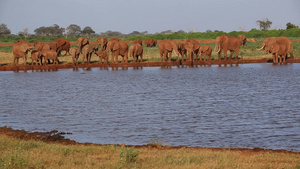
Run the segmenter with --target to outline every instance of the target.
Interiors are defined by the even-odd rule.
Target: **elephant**
[[[211,61],[212,47],[209,45],[202,45],[201,47],[200,45],[199,52],[200,53],[201,53],[200,57],[200,61],[202,61],[202,57],[204,53],[204,55],[203,60],[206,61],[204,60],[208,61],[207,60]],[[208,58],[206,57],[207,55],[208,57]]]
[[[13,44],[13,55],[14,57],[13,64],[18,66],[19,64],[19,58],[23,58],[24,62],[24,65],[26,65],[27,60],[27,56],[28,52],[32,49],[28,44],[29,43],[21,42],[17,42]]]
[[[143,48],[141,44],[139,43],[136,43],[132,44],[129,48],[129,54],[132,58],[133,56],[133,62],[138,62],[138,58],[140,55],[140,61],[143,62]]]
[[[90,64],[91,57],[93,52],[94,52],[94,50],[92,46],[88,44],[86,44],[82,49],[81,51],[83,55],[82,64],[83,64],[86,57],[87,61],[87,64]]]
[[[188,53],[188,54],[189,59],[192,63],[194,59],[196,59],[197,60],[199,52],[200,44],[194,39],[187,39],[184,45],[184,46]],[[195,54],[195,58],[194,57]]]
[[[69,51],[69,52],[72,57],[72,58],[74,65],[78,65],[78,60],[80,53],[80,51],[78,47],[72,47]],[[75,61],[76,59],[76,63]]]
[[[112,53],[112,63],[115,63],[115,60],[117,64],[118,62],[118,56],[121,55],[122,57],[122,63],[124,63],[124,56],[125,58],[125,62],[128,63],[128,46],[126,42],[122,40],[110,40],[107,45],[107,49],[106,50],[107,52],[111,51]]]
[[[246,36],[243,34],[239,35],[237,37],[240,41],[243,47],[246,43],[247,41],[247,40]]]
[[[266,53],[268,53],[268,52],[273,54],[273,63],[277,64],[278,62],[278,56],[280,56],[280,63],[286,63],[286,56],[288,51],[287,50],[287,46],[283,44],[275,43],[270,45],[269,45],[266,50]]]
[[[50,50],[51,48],[49,44],[45,42],[35,41],[34,44],[35,46],[34,51],[37,51],[41,52],[45,50]]]
[[[262,50],[266,48],[268,46],[276,43],[285,45],[287,49],[287,53],[289,53],[292,60],[293,58],[294,60],[293,51],[293,45],[291,40],[286,37],[269,37],[271,38],[266,38],[263,42],[261,46],[262,47],[257,50]]]
[[[82,53],[82,49],[85,45],[89,44],[89,40],[87,38],[83,37],[79,37],[78,40],[77,40],[80,51],[80,53]]]
[[[157,43],[157,40],[155,39],[146,39],[148,40],[144,40],[144,44],[148,47],[155,47]]]
[[[37,51],[33,51],[31,52],[32,66],[35,60],[36,66],[37,64],[42,65],[42,57],[41,52]]]
[[[184,55],[187,61],[188,60],[187,51],[187,50],[184,45],[184,41],[180,41],[178,44],[178,51],[181,55],[182,57],[182,61],[184,61]]]
[[[137,39],[132,43],[134,44],[138,43],[138,44],[142,45],[142,40],[141,39]]]
[[[57,42],[57,51],[59,56],[62,50],[63,52],[63,50],[66,51],[65,55],[66,57],[67,53],[69,53],[70,46],[70,42],[68,40],[64,39],[60,38],[62,39],[56,39],[55,42]]]
[[[100,45],[102,51],[106,50],[108,41],[109,40],[105,37],[101,37],[103,38],[97,38],[97,42],[99,46]]]
[[[236,56],[235,59],[238,60],[239,48],[240,50],[241,43],[239,39],[235,37],[232,36],[228,37],[228,36],[224,34],[222,35],[217,37],[216,40],[216,45],[215,49],[217,50],[219,60],[221,60],[221,53],[223,50],[224,56],[224,60],[227,60],[227,53],[228,49],[230,52],[230,56],[229,58],[231,61],[233,53],[235,53]]]
[[[108,52],[106,51],[98,51],[94,53],[99,57],[99,62],[102,63],[104,62],[102,62],[103,60],[106,65],[108,62]]]
[[[47,64],[46,60],[50,59],[53,60],[53,64],[59,64],[58,55],[57,57],[57,52],[54,50],[45,50],[40,53],[44,56],[44,62],[45,66]]]
[[[159,51],[161,59],[161,62],[163,62],[167,59],[170,63],[171,60],[173,49],[176,55],[177,53],[177,61],[179,61],[179,55],[180,55],[178,51],[177,43],[175,41],[171,40],[161,40],[159,43],[158,48],[159,46]]]

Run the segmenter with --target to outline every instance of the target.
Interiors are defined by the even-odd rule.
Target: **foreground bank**
[[[81,144],[77,142],[63,138],[62,134],[55,131],[42,133],[29,133],[23,130],[15,130],[5,127],[0,127],[0,168],[300,168],[300,153],[283,150],[266,150],[257,148],[253,149],[237,149],[215,148],[169,147],[171,146],[163,146],[157,143],[150,143],[144,146],[109,145],[85,144]]]

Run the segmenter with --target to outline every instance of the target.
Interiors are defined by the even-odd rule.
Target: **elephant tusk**
[[[221,51],[221,47],[219,45],[217,53],[219,53]]]
[[[256,50],[264,50],[262,49],[266,46],[263,46],[260,48]]]

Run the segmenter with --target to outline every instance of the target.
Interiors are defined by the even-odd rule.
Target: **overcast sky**
[[[124,33],[129,33],[136,31],[154,33],[166,30],[171,30],[175,31],[182,30],[186,31],[193,30],[197,32],[204,32],[209,29],[213,31],[218,30],[227,32],[243,30],[248,31],[254,28],[259,28],[255,21],[267,18],[273,22],[271,29],[285,29],[288,22],[300,26],[300,0],[0,0],[0,24],[3,23],[11,30],[12,34],[16,34],[26,28],[29,28],[30,33],[34,33],[34,30],[42,26],[52,26],[57,23],[60,27],[66,28],[71,24],[75,24],[83,28],[89,25],[96,33],[105,32],[108,30],[117,31]]]

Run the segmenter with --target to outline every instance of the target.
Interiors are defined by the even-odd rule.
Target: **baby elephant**
[[[53,64],[59,64],[59,61],[57,57],[57,52],[53,50],[44,50],[46,51],[42,51],[42,55],[44,56],[44,62],[45,66],[47,63],[45,62],[49,59],[53,60]]]
[[[69,52],[72,57],[74,65],[78,65],[78,60],[80,53],[80,52],[79,48],[75,47],[72,47],[69,51]],[[76,63],[75,61],[76,59]]]
[[[204,59],[204,61],[207,60],[205,61],[209,60],[210,62],[211,58],[212,48],[210,45],[202,45],[204,46],[200,46],[199,52],[201,53],[200,57],[200,61],[202,61],[202,57],[204,53],[203,61]],[[208,54],[208,58],[206,57]]]
[[[280,56],[280,63],[286,63],[287,49],[286,45],[282,44],[274,43],[276,44],[269,45],[266,50],[266,53],[272,53],[273,55],[273,63],[277,64],[278,62],[278,56]]]
[[[106,51],[96,51],[95,53],[99,58],[99,62],[102,63],[103,63],[102,60],[104,60],[104,63],[107,64],[108,62],[108,52]]]
[[[35,60],[35,64],[37,65],[39,65],[37,64],[42,65],[42,61],[41,52],[37,51],[33,51],[31,52],[32,66]]]

